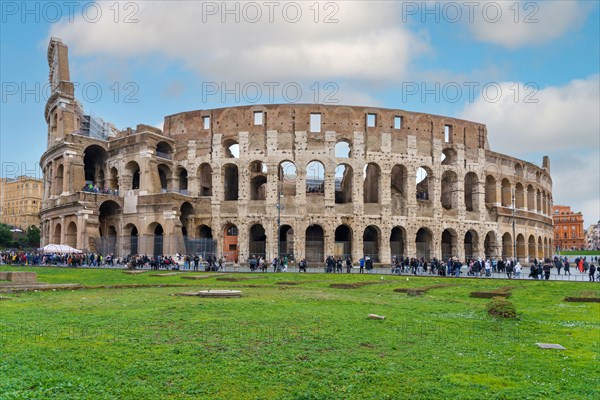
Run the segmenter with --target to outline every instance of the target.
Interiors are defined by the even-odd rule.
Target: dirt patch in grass
[[[279,285],[291,285],[289,286],[299,285],[305,283],[309,283],[314,282],[316,281],[281,281],[274,284]]]
[[[471,292],[469,297],[476,298],[490,298],[499,297],[508,298],[513,294],[509,292],[516,287],[510,286],[506,286],[490,291],[481,291]]]
[[[387,284],[391,282],[384,281],[386,282],[376,281],[368,281],[366,282],[357,282],[349,284],[339,283],[330,284],[329,286],[330,288],[345,289],[356,289],[364,286],[382,284]]]
[[[215,280],[219,281],[236,282],[254,279],[258,279],[261,277],[252,276],[254,277],[230,277],[224,276],[226,277],[220,277]]]
[[[599,296],[597,291],[593,291],[588,290],[580,292],[579,296],[575,296],[565,297],[564,301],[569,302],[588,302],[592,303],[596,302],[600,302],[600,296]]]
[[[503,318],[515,318],[517,314],[516,313],[516,308],[512,302],[503,297],[493,297],[490,303],[486,305],[487,310],[490,315]]]
[[[450,284],[437,284],[439,285],[434,285],[422,287],[412,288],[400,288],[394,289],[394,292],[405,293],[410,293],[415,295],[419,295],[424,293],[430,290],[440,288],[446,287],[457,286],[458,285]]]

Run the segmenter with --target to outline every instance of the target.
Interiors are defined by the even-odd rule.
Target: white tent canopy
[[[50,254],[53,253],[63,254],[74,253],[81,253],[83,252],[79,250],[67,245],[55,244],[49,244],[40,249],[41,252]]]

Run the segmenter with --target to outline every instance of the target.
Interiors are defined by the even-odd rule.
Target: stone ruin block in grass
[[[470,297],[475,298],[489,298],[500,297],[507,298],[511,296],[510,290],[514,289],[514,287],[506,286],[490,291],[478,291],[470,293]]]
[[[488,314],[498,317],[505,318],[516,318],[517,314],[516,312],[516,308],[512,302],[503,297],[493,297],[491,301],[486,306]]]

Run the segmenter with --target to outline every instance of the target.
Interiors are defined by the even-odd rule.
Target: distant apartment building
[[[2,179],[0,182],[0,222],[9,225],[25,230],[32,225],[40,226],[40,222],[39,213],[41,209],[42,193],[42,180],[26,176],[21,176],[14,179]]]
[[[569,206],[555,205],[553,208],[553,218],[555,237],[555,245],[556,249],[560,250],[581,249],[585,247],[585,233],[583,226],[584,220],[581,212],[574,213]]]
[[[586,230],[585,235],[586,247],[590,250],[600,250],[600,219],[597,224],[593,224]]]

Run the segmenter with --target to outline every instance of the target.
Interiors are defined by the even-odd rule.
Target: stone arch
[[[168,192],[171,188],[171,184],[172,178],[171,169],[165,164],[159,164],[157,167],[158,174],[160,186],[160,192],[164,193]]]
[[[525,207],[525,193],[523,185],[519,182],[515,185],[515,207],[518,209],[524,209]]]
[[[265,230],[262,224],[255,224],[250,227],[249,232],[249,255],[251,258],[253,256],[260,257],[266,258],[266,242],[267,238]]]
[[[107,183],[108,189],[109,189],[117,191],[119,190],[119,176],[117,168],[113,166],[109,171],[109,175],[108,184]]]
[[[510,233],[506,232],[502,237],[502,258],[509,258],[513,257],[513,246],[512,237]]]
[[[433,185],[430,185],[430,181],[433,182],[433,174],[432,170],[428,167],[424,166],[420,166],[416,171],[416,194],[417,200],[429,200],[433,189]]]
[[[486,235],[486,236],[484,240],[484,254],[486,259],[499,256],[498,255],[498,245],[496,236],[495,232],[491,231],[489,231]]]
[[[477,176],[474,172],[470,172],[465,175],[464,184],[464,199],[466,211],[474,211],[478,210],[479,206],[479,180]]]
[[[533,186],[532,185],[528,185],[527,190],[527,209],[530,211],[534,211],[536,208],[535,190]]]
[[[231,223],[229,223],[224,226],[223,231],[223,256],[225,256],[227,261],[232,261],[237,263],[238,259],[239,252],[238,243],[238,236],[239,234],[237,226]]]
[[[212,181],[213,169],[209,163],[203,163],[199,166],[197,175],[199,182],[199,196],[204,197],[212,197]]]
[[[164,255],[164,230],[161,224],[157,222],[154,222],[149,225],[147,229],[147,233],[152,239],[152,254],[155,256]]]
[[[442,207],[447,210],[454,209],[457,207],[457,176],[455,172],[450,170],[446,171],[442,174],[441,189],[441,199],[440,199]]]
[[[67,229],[65,235],[65,244],[74,248],[77,248],[77,227],[76,222],[72,221],[68,224]]]
[[[542,205],[542,197],[541,193],[539,189],[537,189],[536,192],[536,210],[538,213],[542,213],[543,212]]]
[[[422,227],[417,231],[415,239],[416,251],[416,258],[420,259],[423,258],[429,261],[433,256],[433,236],[432,232],[428,228]]]
[[[378,164],[373,162],[367,164],[364,169],[363,182],[363,203],[379,203],[380,199],[380,183],[381,169]]]
[[[161,141],[157,143],[156,148],[156,156],[162,158],[171,160],[173,155],[174,151],[170,144],[165,141]]]
[[[353,184],[353,171],[352,167],[348,164],[343,163],[337,165],[335,169],[335,203],[340,204],[351,203],[353,199],[352,200]]]
[[[479,235],[475,230],[471,229],[466,232],[464,238],[464,248],[465,260],[474,259],[479,256],[478,247],[479,249]]]
[[[336,158],[350,158],[352,150],[351,143],[349,140],[343,139],[338,141],[337,141],[335,145],[334,152]]]
[[[519,178],[522,178],[523,176],[523,166],[519,163],[515,163],[514,172],[515,176]]]
[[[282,258],[285,257],[289,259],[293,258],[294,254],[294,229],[289,225],[285,224],[280,226],[279,233],[279,254]]]
[[[139,254],[139,233],[137,228],[135,224],[129,223],[124,228],[125,235],[128,237],[128,255],[135,255]]]
[[[63,192],[64,169],[64,165],[60,164],[56,169],[56,173],[54,183],[54,195],[61,195]]]
[[[101,242],[99,248],[100,253],[105,255],[117,253],[118,243],[117,227],[119,226],[122,213],[122,210],[119,204],[111,200],[107,200],[102,203],[99,208],[99,231]]]
[[[455,230],[451,228],[447,228],[442,232],[441,239],[441,249],[442,259],[446,260],[451,257],[458,255],[458,236]]]
[[[485,203],[488,204],[493,204],[497,203],[496,184],[496,180],[493,176],[489,175],[487,177],[486,175],[485,194]]]
[[[180,207],[180,221],[182,225],[182,234],[185,240],[189,234],[192,229],[193,223],[194,208],[190,202],[183,202]]]
[[[233,164],[225,164],[223,167],[223,177],[224,199],[226,201],[237,201],[239,197],[239,192],[238,169],[237,165]]]
[[[523,234],[518,234],[516,238],[516,252],[517,260],[522,260],[526,257],[527,253],[526,245],[525,240]]]
[[[530,235],[528,239],[528,249],[527,256],[530,260],[536,257],[536,241],[534,235]]]
[[[230,138],[223,141],[223,144],[224,158],[239,158],[240,150],[239,143],[235,140]]]
[[[268,170],[266,164],[261,161],[254,161],[249,164],[250,182],[250,200],[266,200],[267,178],[267,174]]]
[[[501,194],[501,205],[504,207],[510,207],[512,204],[512,188],[511,184],[509,180],[505,178],[505,179],[502,180],[501,187],[502,187]]]
[[[340,224],[336,229],[334,234],[335,252],[334,256],[344,258],[348,257],[352,258],[352,252],[353,232],[350,226],[344,224]]]
[[[61,239],[62,227],[60,223],[57,223],[55,226],[52,240],[53,242],[53,244],[62,244],[61,241]]]
[[[104,148],[98,145],[89,145],[84,151],[84,177],[86,182],[96,185],[101,189],[104,188],[104,170],[106,167],[106,162],[108,158],[108,154]]]
[[[392,168],[391,173],[390,181],[391,197],[393,209],[402,210],[405,206],[407,201],[408,187],[408,173],[407,169],[404,165],[398,164]]]
[[[390,249],[392,258],[395,256],[400,259],[402,259],[405,257],[406,241],[406,230],[400,226],[396,226],[392,228],[389,241],[390,241]]]
[[[196,237],[200,239],[213,239],[213,235],[211,227],[207,225],[203,224],[197,226],[196,231]]]
[[[131,182],[127,185],[127,189],[131,190],[135,190],[140,189],[140,169],[139,164],[135,161],[131,161],[126,164],[125,168],[126,174],[126,178]]]
[[[542,239],[541,235],[540,237],[539,235],[538,239],[537,258],[539,259],[543,259],[544,257],[544,249]]]
[[[278,166],[278,170],[279,190],[280,194],[286,197],[291,197],[296,196],[297,170],[296,165],[290,160],[285,160],[280,162]]]
[[[179,166],[176,171],[176,173],[178,184],[178,191],[179,193],[187,195],[189,193],[188,190],[188,174],[187,169],[181,166]]]
[[[306,193],[317,194],[324,194],[325,186],[325,168],[323,164],[319,161],[314,160],[309,162],[306,168]]]
[[[325,258],[324,251],[324,231],[321,226],[316,224],[312,224],[307,227],[305,234],[305,257],[308,262],[315,262],[319,263],[323,262]]]
[[[377,226],[373,225],[368,225],[365,229],[363,233],[363,254],[365,257],[369,256],[373,262],[380,262],[380,252],[379,252],[381,241],[381,231]]]

